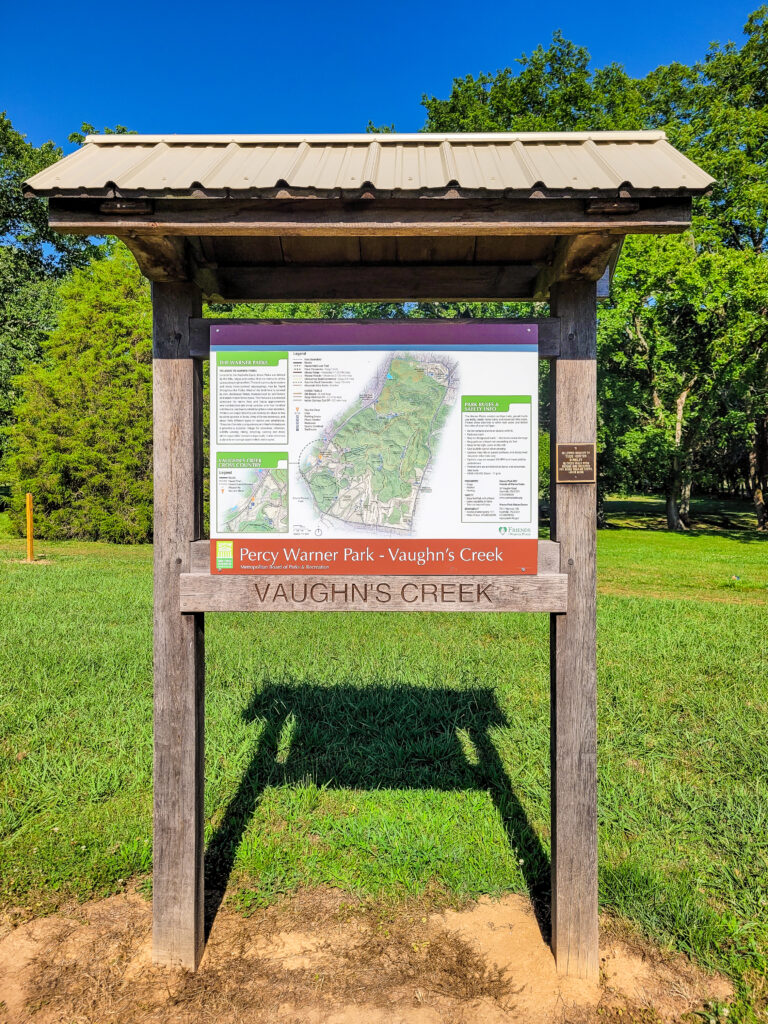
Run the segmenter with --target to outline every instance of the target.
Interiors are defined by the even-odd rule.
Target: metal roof
[[[707,190],[714,180],[669,144],[662,131],[634,132],[439,134],[277,135],[89,135],[77,151],[28,180],[25,191],[31,195],[167,195],[250,193],[284,188],[320,192],[351,191],[368,187],[385,192],[422,193],[454,187],[472,191],[529,193],[537,189],[574,192],[614,193],[621,188],[636,192],[696,194]]]

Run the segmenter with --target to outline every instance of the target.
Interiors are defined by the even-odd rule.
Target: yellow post
[[[26,493],[26,532],[27,554],[26,561],[30,563],[34,561],[34,538],[33,515],[33,497],[31,493]]]

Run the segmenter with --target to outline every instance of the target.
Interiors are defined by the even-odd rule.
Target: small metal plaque
[[[595,443],[565,443],[556,445],[556,480],[557,484],[570,483],[596,483],[596,448]]]

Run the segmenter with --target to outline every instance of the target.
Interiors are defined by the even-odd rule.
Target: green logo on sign
[[[216,569],[232,569],[234,555],[233,551],[234,541],[216,541]]]

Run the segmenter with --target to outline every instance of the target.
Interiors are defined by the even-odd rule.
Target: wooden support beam
[[[552,537],[560,544],[560,568],[568,577],[568,614],[551,616],[551,824],[552,842],[552,946],[559,972],[597,982],[599,966],[598,953],[596,744],[596,483],[555,483],[556,443],[594,443],[596,438],[596,284],[592,281],[558,283],[553,289],[551,305],[562,326],[560,356],[552,363],[551,500]]]
[[[201,315],[201,296],[196,286],[189,284],[153,284],[154,536],[154,805],[153,958],[156,963],[180,965],[194,971],[203,952],[203,766],[204,698],[204,615],[180,613],[180,576],[189,570],[190,543],[201,536],[203,483],[202,439],[202,364],[189,355],[189,319]]]
[[[349,234],[357,236],[559,235],[563,234],[608,233],[612,234],[680,232],[691,224],[691,197],[663,197],[639,200],[637,207],[616,214],[589,210],[586,199],[452,199],[377,199],[370,201],[253,199],[156,199],[152,215],[101,211],[97,201],[52,198],[49,202],[49,222],[55,230],[72,233],[98,234],[223,235],[306,235],[329,236]]]
[[[217,301],[388,301],[419,300],[423,301],[452,300],[481,301],[522,299],[531,298],[537,268],[528,265],[498,264],[435,265],[431,264],[377,266],[358,264],[339,266],[291,264],[287,265],[232,268],[221,267],[217,273],[219,292],[208,297]]]
[[[534,298],[539,301],[546,301],[549,297],[551,287],[557,282],[571,280],[599,281],[603,276],[610,263],[613,256],[620,248],[622,239],[610,234],[571,235],[564,236],[559,240],[551,263],[539,271],[533,290]]]
[[[121,238],[134,256],[141,271],[149,280],[164,283],[192,280],[193,267],[186,240],[182,237],[174,236],[126,234]]]
[[[536,325],[538,329],[538,358],[549,359],[558,356],[560,341],[560,322],[555,318],[533,318],[516,320],[447,319],[442,321],[402,321],[403,334],[411,329],[422,334],[428,322],[431,336],[439,329],[443,329],[445,337],[460,342],[462,331],[472,332],[478,324],[486,323],[498,328],[499,324],[516,322],[525,325]],[[263,329],[266,324],[278,324],[290,332],[293,322],[289,321],[242,318],[202,318],[190,320],[190,354],[195,358],[207,360],[210,356],[210,330],[217,325],[254,324]],[[334,334],[343,342],[345,331],[353,331],[358,337],[372,326],[384,324],[390,329],[393,321],[367,320],[340,320],[331,321]],[[311,324],[330,325],[328,320],[301,320],[302,327]],[[281,347],[275,338],[275,347]],[[407,343],[402,339],[401,344]]]
[[[278,612],[293,611],[394,611],[469,612],[476,611],[565,612],[568,578],[563,573],[531,576],[314,576],[310,575],[276,576],[211,575],[190,573],[180,576],[180,607],[183,612],[242,611]]]
[[[218,279],[218,264],[210,258],[210,246],[208,240],[197,236],[186,236],[185,240],[190,250],[191,278],[200,289],[204,296],[209,296],[215,294],[220,290]]]

